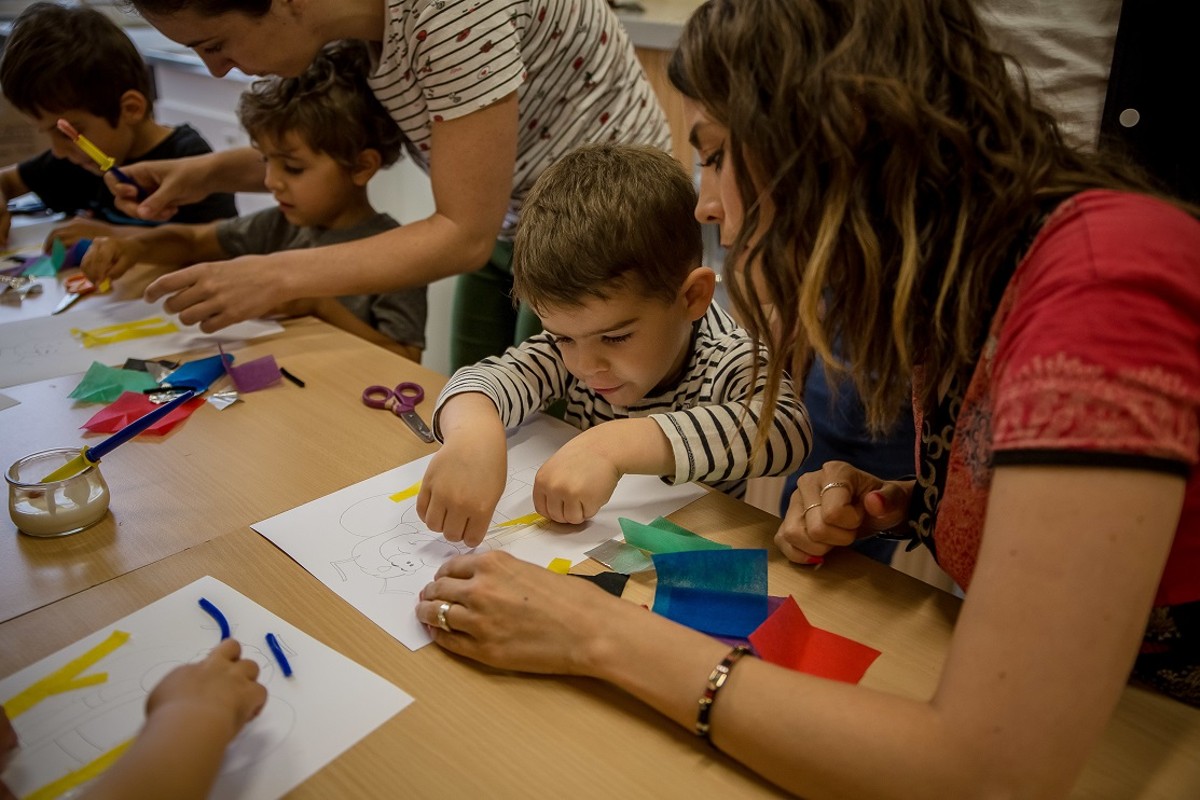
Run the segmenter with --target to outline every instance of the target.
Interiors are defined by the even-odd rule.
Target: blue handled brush
[[[179,396],[137,419],[93,447],[85,446],[77,456],[41,479],[40,483],[46,483],[64,480],[77,474],[90,466],[98,464],[102,458],[114,449],[142,432],[177,408],[193,398],[197,394],[192,390],[188,390]]]

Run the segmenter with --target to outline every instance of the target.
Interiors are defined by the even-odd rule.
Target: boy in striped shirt
[[[787,474],[802,462],[811,445],[808,415],[787,380],[781,388],[766,440],[756,443],[765,386],[765,354],[712,299],[717,275],[701,263],[701,235],[694,211],[698,197],[687,174],[671,156],[653,148],[630,145],[584,145],[564,156],[540,177],[526,200],[514,248],[514,296],[537,312],[545,331],[502,353],[456,371],[439,397],[433,420],[434,433],[444,443],[425,473],[417,509],[426,526],[473,547],[482,541],[507,480],[507,431],[555,401],[566,401],[564,419],[583,431],[545,462],[535,478],[534,501],[537,512],[557,522],[580,524],[605,505],[623,474],[657,474],[670,483],[698,480],[740,497],[748,478]]]

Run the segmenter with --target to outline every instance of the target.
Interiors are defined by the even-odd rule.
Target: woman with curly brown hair
[[[818,679],[729,653],[723,644],[566,579],[496,554],[463,556],[446,564],[425,591],[417,612],[444,648],[502,667],[600,677],[626,690],[780,785],[808,797],[1058,797],[1069,792],[1132,673],[1184,702],[1200,705],[1200,226],[1188,209],[1154,196],[1134,170],[1072,149],[987,42],[969,0],[709,0],[686,24],[672,68],[673,83],[690,99],[691,134],[703,167],[698,217],[719,224],[734,261],[729,293],[752,332],[782,356],[769,367],[770,384],[811,351],[828,358],[835,340],[872,424],[881,428],[909,390],[917,423],[916,482],[883,481],[835,461],[806,476],[775,541],[788,558],[803,563],[865,535],[886,532],[923,541],[967,593],[937,689],[926,701]]]

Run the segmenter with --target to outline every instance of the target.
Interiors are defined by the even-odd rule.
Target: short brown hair
[[[325,47],[301,76],[290,78],[273,78],[256,81],[240,98],[238,112],[241,123],[253,140],[263,136],[278,140],[290,132],[300,136],[312,150],[327,154],[344,167],[352,169],[363,150],[374,149],[380,153],[384,167],[394,164],[400,156],[403,134],[366,83],[370,63],[364,43],[356,41],[341,41]]]
[[[153,111],[153,91],[148,68],[130,38],[103,13],[87,7],[66,7],[46,2],[38,2],[26,8],[16,19],[0,60],[0,84],[4,95],[17,110],[30,115],[81,110],[104,119],[114,127],[120,119],[122,94],[135,89],[147,98],[147,114]]]
[[[514,297],[538,310],[551,306],[578,306],[591,296],[606,299],[619,289],[630,289],[669,302],[674,300],[687,275],[701,263],[702,249],[700,226],[694,215],[697,197],[692,181],[680,164],[669,154],[648,146],[602,143],[581,146],[563,156],[540,176],[524,202],[513,252]]]

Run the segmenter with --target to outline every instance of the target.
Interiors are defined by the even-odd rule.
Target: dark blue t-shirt
[[[122,214],[115,206],[113,197],[101,177],[67,160],[54,157],[49,150],[40,155],[19,164],[18,173],[25,185],[40,197],[46,206],[55,211],[69,213],[88,210],[99,220],[116,224],[146,224]],[[128,163],[185,157],[213,152],[207,142],[192,128],[186,124],[175,127],[163,142]],[[236,216],[237,212],[232,193],[214,193],[198,203],[182,206],[171,222],[200,223]]]

